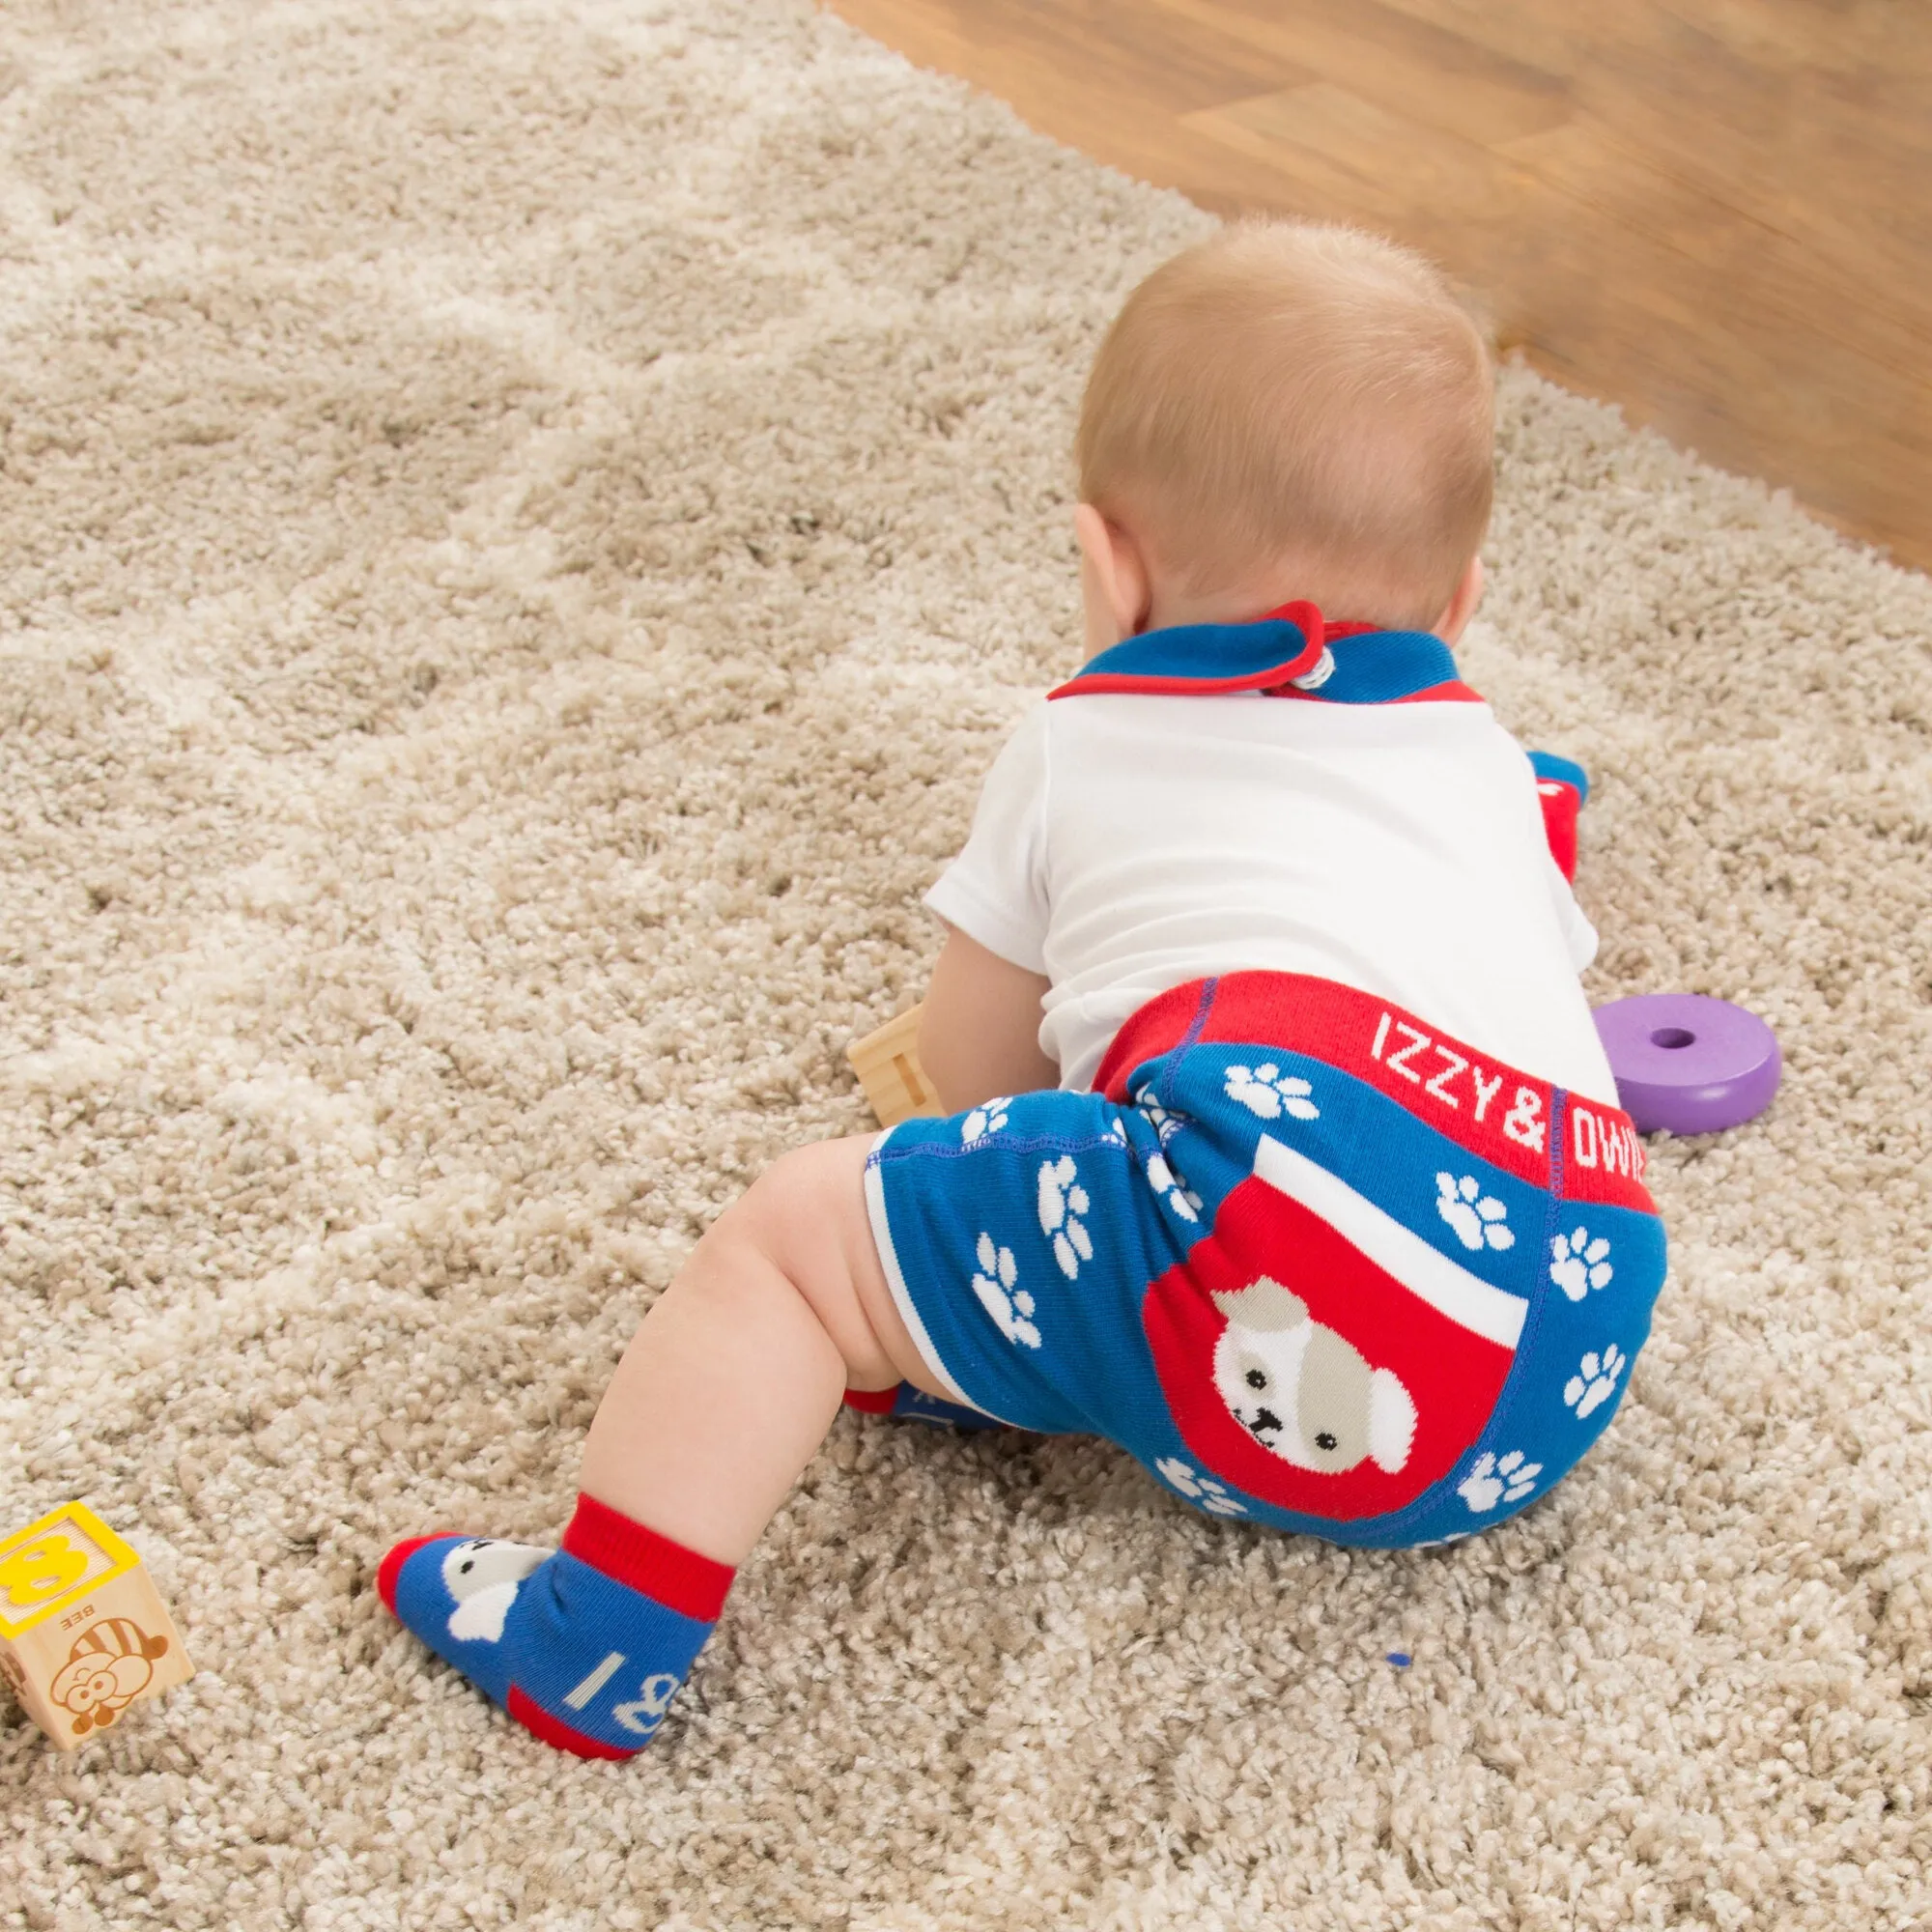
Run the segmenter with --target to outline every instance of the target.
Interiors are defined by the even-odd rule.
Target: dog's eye
[[[1323,1431],[1318,1434],[1316,1437],[1316,1446],[1324,1451],[1333,1451],[1338,1445],[1338,1437],[1332,1433]]]
[[[1258,1390],[1264,1389],[1268,1384],[1268,1377],[1262,1369],[1249,1369],[1244,1378],[1249,1386]]]

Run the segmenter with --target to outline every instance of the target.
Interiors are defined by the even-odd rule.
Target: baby
[[[1415,256],[1350,231],[1277,223],[1236,226],[1160,268],[1131,297],[1097,355],[1077,434],[1087,663],[1027,713],[989,773],[968,844],[928,899],[948,926],[920,1030],[923,1068],[953,1114],[787,1153],[706,1235],[631,1342],[587,1435],[579,1503],[556,1551],[444,1535],[400,1544],[381,1564],[380,1591],[401,1620],[544,1741],[586,1756],[628,1757],[653,1733],[717,1617],[733,1576],[846,1401],[1113,1439],[1178,1495],[1213,1515],[1383,1548],[1452,1541],[1521,1509],[1576,1463],[1617,1406],[1664,1271],[1664,1239],[1577,979],[1596,943],[1550,851],[1533,764],[1459,677],[1451,651],[1478,604],[1492,485],[1492,380],[1483,342],[1435,274]]]

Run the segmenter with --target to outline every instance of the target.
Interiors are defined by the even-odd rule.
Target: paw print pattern
[[[1557,1235],[1551,1241],[1550,1280],[1574,1302],[1582,1300],[1589,1291],[1605,1288],[1614,1276],[1609,1260],[1610,1244],[1605,1238],[1592,1238],[1580,1225],[1568,1235]]]
[[[1187,1463],[1178,1458],[1161,1458],[1155,1464],[1158,1473],[1182,1495],[1212,1514],[1226,1517],[1245,1515],[1245,1505],[1228,1492],[1224,1486],[1193,1469]]]
[[[1438,1194],[1436,1209],[1465,1248],[1476,1252],[1486,1247],[1503,1251],[1514,1245],[1515,1236],[1506,1224],[1506,1206],[1499,1200],[1483,1194],[1477,1178],[1465,1175],[1459,1179],[1444,1171],[1435,1176]]]
[[[1069,1280],[1076,1278],[1082,1263],[1093,1259],[1094,1245],[1083,1218],[1092,1206],[1086,1189],[1078,1183],[1076,1161],[1069,1155],[1062,1155],[1059,1160],[1041,1163],[1037,1178],[1037,1212],[1042,1233],[1049,1237],[1058,1265]]]
[[[1264,1063],[1253,1067],[1232,1064],[1226,1068],[1225,1090],[1229,1098],[1243,1106],[1262,1120],[1279,1120],[1284,1113],[1303,1122],[1320,1118],[1320,1110],[1311,1100],[1312,1087],[1306,1079],[1284,1074],[1274,1063]]]
[[[1491,1452],[1483,1452],[1458,1490],[1471,1512],[1480,1515],[1495,1508],[1500,1501],[1518,1502],[1531,1492],[1542,1469],[1539,1463],[1526,1462],[1520,1451],[1510,1451],[1499,1458]]]
[[[1160,1153],[1149,1157],[1146,1167],[1146,1175],[1149,1184],[1165,1205],[1179,1219],[1188,1223],[1198,1223],[1202,1204],[1201,1197],[1183,1185]]]
[[[1041,1346],[1040,1330],[1031,1319],[1037,1308],[1033,1297],[1027,1291],[1017,1288],[1017,1266],[1010,1249],[997,1246],[988,1233],[980,1235],[975,1255],[980,1266],[972,1281],[973,1293],[1008,1342],[1037,1350]]]
[[[1185,1123],[1185,1117],[1169,1112],[1158,1103],[1152,1086],[1143,1088],[1134,1097],[1136,1106],[1143,1112],[1151,1125],[1154,1128],[1160,1148],[1164,1148]]]
[[[1600,1354],[1592,1350],[1581,1357],[1578,1374],[1569,1379],[1563,1391],[1564,1403],[1574,1409],[1579,1421],[1611,1397],[1628,1359],[1614,1344],[1605,1347]]]
[[[968,1113],[961,1124],[962,1145],[970,1147],[990,1133],[996,1133],[1008,1126],[1008,1109],[1011,1095],[991,1099]]]

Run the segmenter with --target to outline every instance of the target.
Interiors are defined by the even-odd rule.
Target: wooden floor
[[[830,0],[843,17],[922,64],[958,73],[1007,99],[1035,127],[1220,213],[1254,207],[1356,220],[1423,246],[1486,301],[1502,343],[1567,385],[1609,400],[1721,465],[1788,486],[1807,506],[1918,567],[1932,567],[1932,10],[1918,0]]]

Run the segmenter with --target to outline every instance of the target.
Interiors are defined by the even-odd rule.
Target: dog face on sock
[[[451,1635],[466,1640],[499,1641],[504,1619],[522,1582],[552,1551],[497,1539],[475,1538],[455,1545],[442,1556],[441,1581],[456,1605],[447,1624]]]
[[[1230,1323],[1217,1342],[1213,1366],[1216,1388],[1232,1414],[1271,1453],[1297,1467],[1330,1473],[1353,1468],[1366,1458],[1389,1473],[1402,1469],[1407,1459],[1417,1417],[1405,1385],[1387,1369],[1375,1369],[1336,1331],[1313,1321],[1301,1299],[1264,1275],[1239,1292],[1216,1293],[1212,1300]]]

